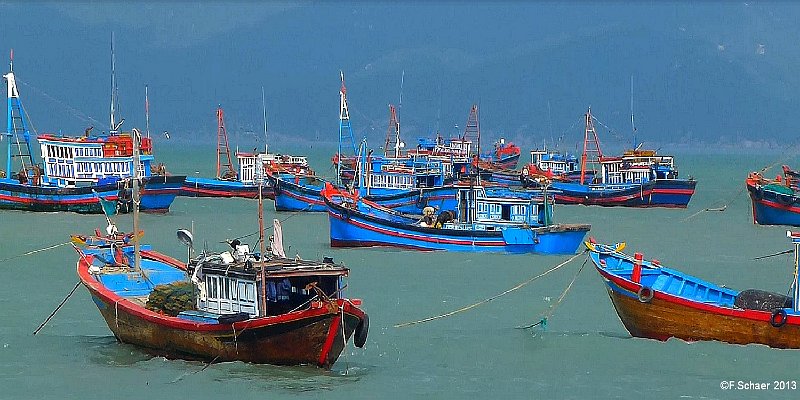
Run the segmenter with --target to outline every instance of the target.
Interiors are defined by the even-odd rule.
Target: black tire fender
[[[783,309],[775,309],[772,313],[770,319],[770,323],[774,328],[779,328],[785,325],[787,321],[787,312]]]
[[[356,347],[363,348],[366,342],[368,334],[369,328],[369,319],[368,314],[364,313],[363,319],[361,320],[356,328],[354,335],[354,343]]]
[[[651,288],[644,286],[643,286],[638,290],[637,294],[638,300],[643,303],[648,303],[653,299],[654,295],[654,290]]]

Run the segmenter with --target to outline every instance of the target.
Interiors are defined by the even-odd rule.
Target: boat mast
[[[267,286],[266,277],[266,253],[264,237],[265,235],[263,219],[263,200],[262,189],[263,177],[259,177],[258,182],[258,211],[259,231],[260,253],[261,268],[260,271],[261,286],[260,305],[260,315],[266,315],[266,284]]]
[[[115,63],[114,40],[114,33],[112,30],[111,45],[111,91],[110,114],[110,124],[109,133],[112,134],[118,133],[118,127],[115,114],[116,110],[117,97],[117,89],[115,77]]]
[[[148,85],[145,85],[145,103],[146,125],[146,137],[150,139],[150,123],[149,106],[148,89]]]
[[[267,129],[267,115],[266,110],[265,95],[264,88],[262,85],[261,89],[262,93],[262,101],[263,117],[264,125],[265,147],[265,154],[269,153],[268,152]]]
[[[480,158],[480,129],[479,124],[478,105],[473,103],[471,109],[462,139],[465,142],[474,142],[476,145],[476,160],[477,182],[480,185],[480,170],[479,166]]]
[[[636,130],[634,118],[634,101],[633,97],[634,93],[633,84],[634,83],[633,78],[633,74],[631,77],[631,106],[630,104],[631,112],[631,120],[633,139],[633,145],[632,149],[636,150],[637,146],[636,134]]]
[[[591,109],[590,106],[585,115],[585,131],[583,152],[581,158],[581,169],[580,184],[585,185],[586,169],[587,161],[598,162],[603,156],[600,147],[596,131],[594,127],[593,118],[591,114]],[[588,153],[595,153],[593,160],[588,160]]]
[[[137,128],[132,129],[134,171],[133,172],[133,191],[132,195],[133,199],[133,228],[134,258],[134,269],[141,272],[140,234],[139,236],[139,206],[140,202],[139,183],[140,153],[140,146],[141,134]]]
[[[12,171],[12,158],[19,157],[23,168],[26,168],[25,158],[33,165],[32,147],[30,141],[30,134],[24,114],[16,84],[15,76],[13,72],[13,48],[10,52],[10,72],[2,76],[7,81],[7,130],[3,135],[8,136],[7,151],[7,161],[6,172],[8,177],[11,177]],[[20,132],[26,143],[27,154],[22,152],[22,146],[20,142]],[[12,142],[16,142],[17,150],[17,154],[12,155]]]
[[[400,157],[400,125],[396,109],[394,105],[390,104],[389,107],[390,113],[390,117],[384,149],[386,158],[393,157],[397,158]],[[394,155],[390,155],[392,150]]]
[[[336,179],[337,185],[341,186],[342,152],[342,143],[345,138],[349,138],[350,140],[353,154],[357,154],[350,119],[346,95],[346,87],[343,72],[340,71],[341,84],[340,91],[340,111],[339,136],[337,160],[337,174]]]
[[[224,112],[219,104],[216,114],[218,122],[217,162],[217,179],[221,179],[225,176],[236,176],[236,172],[233,168],[229,149],[227,133],[224,121]],[[227,158],[227,163],[224,165],[227,171],[223,173],[222,170],[222,157],[224,154]]]
[[[800,309],[800,304],[798,304],[800,301],[800,288],[798,285],[798,269],[800,258],[800,232],[787,231],[787,236],[792,239],[792,243],[794,247],[794,270],[792,286],[792,296],[793,302],[792,309],[796,314]]]

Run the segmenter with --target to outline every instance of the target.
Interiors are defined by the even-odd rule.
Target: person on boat
[[[28,179],[26,170],[23,168],[18,172],[17,177],[17,178],[20,184],[24,184],[28,182]]]
[[[438,229],[441,229],[445,223],[452,221],[456,218],[454,218],[455,213],[452,211],[448,211],[446,210],[439,214],[439,215],[436,220],[434,227]]]
[[[435,209],[427,205],[423,210],[423,216],[419,223],[420,227],[435,227],[435,218],[434,220]]]
[[[34,165],[32,169],[33,171],[32,185],[37,186],[40,184],[40,180],[42,175],[42,171],[41,167],[38,166],[40,165]]]

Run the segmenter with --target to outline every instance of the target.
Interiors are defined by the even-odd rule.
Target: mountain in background
[[[1,3],[3,48],[14,48],[14,64],[24,105],[37,131],[81,134],[88,125],[107,130],[110,95],[110,37],[115,32],[116,68],[124,127],[144,127],[144,84],[149,85],[152,132],[169,132],[171,142],[214,142],[216,133],[215,109],[219,103],[225,110],[233,145],[248,148],[264,145],[260,87],[265,87],[271,147],[278,149],[291,143],[333,142],[337,139],[339,70],[345,74],[354,129],[375,147],[382,144],[388,123],[388,103],[399,105],[402,87],[400,118],[406,143],[438,131],[447,137],[463,130],[471,104],[479,103],[484,143],[503,137],[527,148],[545,145],[573,151],[583,135],[582,116],[589,106],[600,122],[601,141],[614,149],[632,146],[631,96],[638,137],[649,147],[698,149],[750,148],[760,150],[795,144],[798,78],[800,6],[789,3],[599,3],[450,2],[436,3],[226,3],[12,3]],[[164,135],[155,134],[156,141],[167,141]]]

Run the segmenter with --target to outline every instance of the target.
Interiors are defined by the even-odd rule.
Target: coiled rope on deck
[[[544,276],[568,264],[583,254],[585,251],[572,256],[567,260],[549,269],[544,272],[518,284],[511,288],[503,292],[478,302],[447,313],[411,322],[408,322],[394,325],[395,329],[428,322],[435,320],[444,318],[463,312],[467,311],[478,306],[489,302],[519,289]]]

